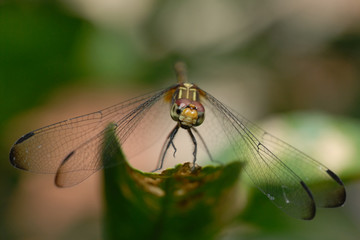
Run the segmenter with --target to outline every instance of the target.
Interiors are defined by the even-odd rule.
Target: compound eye
[[[198,117],[195,124],[194,125],[194,126],[198,126],[202,124],[204,122],[205,116],[204,112],[199,112],[198,110]]]
[[[181,106],[179,106],[175,103],[174,103],[171,109],[170,114],[173,120],[175,121],[179,121],[179,117],[180,117],[182,111],[180,107]]]

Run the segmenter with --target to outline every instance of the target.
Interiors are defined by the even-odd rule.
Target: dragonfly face
[[[310,219],[314,217],[316,207],[332,208],[342,206],[346,198],[345,188],[339,177],[324,165],[262,129],[241,115],[232,110],[209,93],[195,85],[188,83],[184,69],[176,65],[178,83],[162,90],[128,100],[102,110],[56,123],[27,133],[15,142],[9,154],[11,164],[20,169],[40,173],[56,173],[55,182],[58,187],[69,187],[81,182],[102,168],[114,165],[111,156],[119,143],[128,160],[155,145],[158,154],[145,157],[159,162],[155,170],[162,169],[163,163],[171,157],[175,157],[177,144],[187,144],[186,159],[192,158],[193,164],[197,163],[197,157],[215,162],[213,156],[225,148],[230,152],[220,153],[215,161],[226,164],[230,161],[240,161],[244,163],[244,171],[258,189],[283,211],[296,218]],[[104,141],[105,130],[111,124],[117,139],[110,142]],[[191,137],[181,142],[177,136],[179,129]],[[110,159],[103,159],[103,154],[105,150]],[[159,140],[164,142],[161,146],[153,144]],[[172,147],[175,152],[168,154]],[[205,122],[205,107],[207,118]],[[198,145],[202,146],[198,152]]]
[[[175,92],[173,96],[172,105],[170,112],[170,114],[173,120],[179,123],[182,128],[187,129],[191,128],[193,126],[198,126],[202,124],[205,118],[205,110],[203,106],[199,101],[199,92],[198,88],[194,85],[189,83],[183,83],[185,84],[180,84],[178,88]]]

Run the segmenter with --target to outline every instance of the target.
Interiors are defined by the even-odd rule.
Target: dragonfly
[[[316,207],[331,208],[339,207],[344,204],[346,197],[345,187],[341,180],[335,173],[319,162],[259,127],[218,100],[209,93],[187,80],[185,64],[180,62],[175,64],[177,83],[164,89],[140,96],[92,113],[62,121],[30,132],[19,138],[12,147],[9,154],[11,164],[18,169],[38,173],[55,173],[55,184],[59,187],[70,187],[83,181],[94,173],[105,167],[110,167],[115,164],[110,159],[102,159],[102,152],[107,150],[110,157],[116,143],[120,145],[129,160],[157,143],[161,144],[155,157],[157,164],[154,170],[160,170],[171,157],[175,158],[179,149],[178,135],[182,132],[189,139],[180,141],[189,143],[186,148],[191,148],[189,155],[194,167],[200,158],[209,160],[213,163],[237,161],[243,162],[243,170],[255,186],[279,208],[289,215],[296,218],[309,220],[315,217]],[[117,138],[112,142],[104,139],[106,129],[110,123]],[[227,147],[227,154],[216,153]]]

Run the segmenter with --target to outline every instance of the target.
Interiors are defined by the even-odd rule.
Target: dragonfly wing
[[[128,136],[139,122],[141,118],[148,109],[169,92],[172,87],[150,94],[131,99],[100,111],[88,114],[67,120],[30,132],[17,140],[10,151],[10,161],[13,166],[25,170],[40,173],[57,173],[57,184],[61,186],[65,186],[73,185],[80,182],[104,166],[111,165],[111,162],[102,162],[99,154],[102,146],[105,128],[111,123],[115,123],[118,140],[121,143],[125,142]]]
[[[274,136],[266,132],[252,123],[244,119],[247,126],[254,134],[270,151],[274,153],[291,169],[305,182],[312,192],[315,202],[318,207],[332,208],[341,206],[345,202],[346,196],[345,188],[340,178],[333,172],[325,166],[302,152]]]
[[[345,199],[345,190],[339,178],[324,166],[287,144],[269,134],[246,119],[228,108],[212,96],[207,93],[205,98],[217,112],[214,116],[219,116],[218,121],[227,135],[234,152],[237,156],[239,160],[245,162],[244,170],[256,186],[278,207],[288,214],[297,218],[308,219],[312,219],[315,214],[315,201],[318,206],[325,207],[335,207],[341,205]]]

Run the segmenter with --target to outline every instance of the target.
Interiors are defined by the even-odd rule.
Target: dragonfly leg
[[[177,150],[173,142],[174,139],[181,125],[177,124],[170,133],[167,138],[162,148],[160,156],[156,169],[155,169],[151,172],[155,172],[161,169],[162,169],[166,154],[170,146],[172,146],[174,149],[174,157]]]
[[[170,142],[174,150],[174,151],[173,155],[174,159],[177,151],[177,149],[174,144],[172,140]]]
[[[215,162],[222,165],[224,164],[220,162],[215,160],[214,159],[211,154],[209,149],[206,144],[203,138],[197,130],[196,128],[192,128],[193,130],[197,135],[204,146],[207,153],[210,159],[210,161]]]
[[[197,142],[195,137],[192,132],[190,128],[188,129],[187,130],[193,142],[194,146],[193,157],[194,155],[193,164],[192,170],[195,170],[195,166],[197,154]]]

